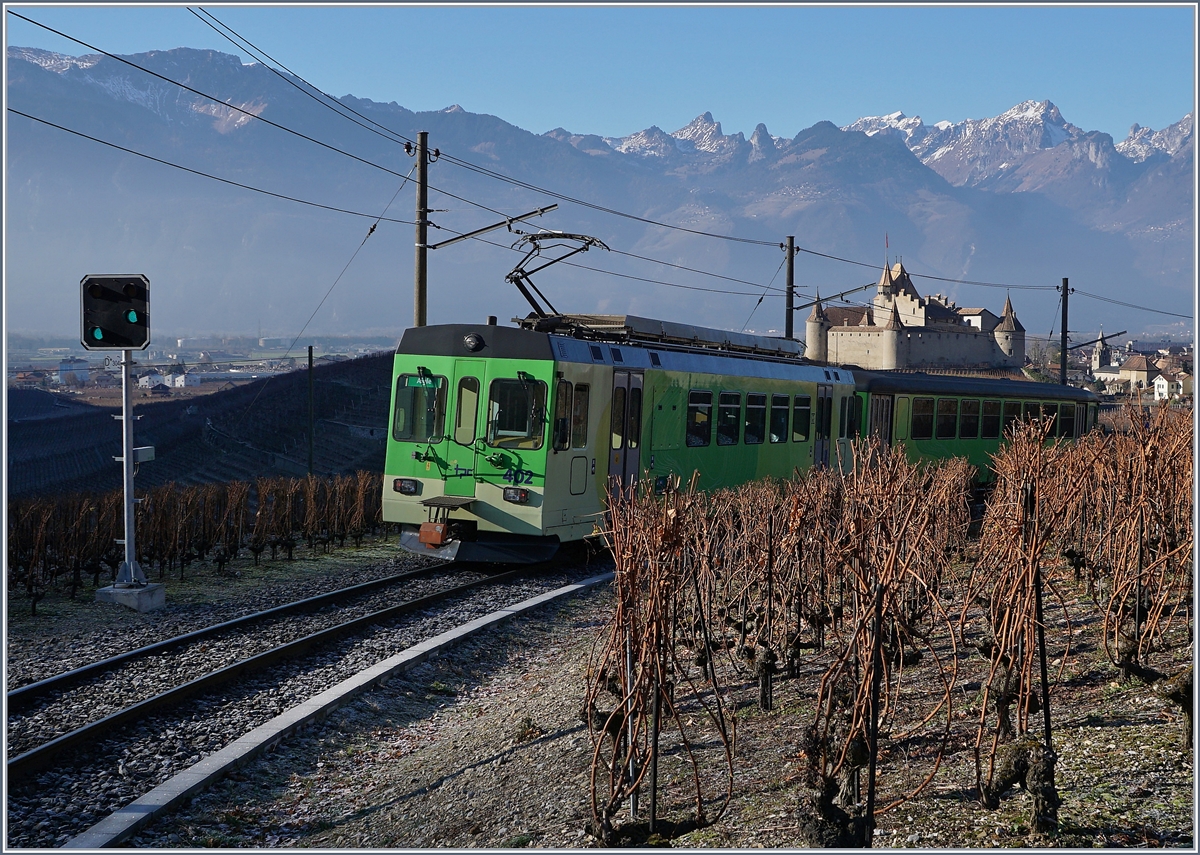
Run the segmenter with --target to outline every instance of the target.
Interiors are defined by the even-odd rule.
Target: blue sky
[[[204,7],[249,40],[327,92],[397,102],[414,111],[440,109],[456,102],[471,112],[490,113],[537,134],[561,125],[574,132],[622,136],[655,124],[670,132],[709,110],[728,133],[749,133],[762,121],[775,136],[790,136],[822,119],[843,126],[862,116],[902,111],[931,123],[993,116],[1026,99],[1052,100],[1067,120],[1087,130],[1104,130],[1120,142],[1134,122],[1158,129],[1181,119],[1194,105],[1195,6],[909,6],[611,7],[531,6]],[[5,6],[110,52],[129,53],[186,46],[241,53],[183,6],[49,6]],[[6,43],[80,54],[88,50],[6,14]]]

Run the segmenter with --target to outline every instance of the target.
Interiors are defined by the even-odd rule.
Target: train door
[[[885,446],[890,446],[892,438],[892,423],[893,397],[888,395],[880,395],[870,394],[869,431],[870,435],[878,437]]]
[[[832,422],[832,411],[833,389],[832,385],[818,384],[817,389],[816,414],[816,422],[814,432],[814,454],[813,467],[818,468],[826,468],[829,464],[830,441]]]
[[[453,410],[447,432],[449,442],[446,452],[445,495],[471,497],[475,495],[480,415],[481,410],[485,409],[481,404],[481,397],[484,386],[484,362],[477,360],[455,359],[455,374],[451,393]]]
[[[609,476],[619,478],[623,488],[631,488],[637,481],[640,464],[643,376],[641,372],[618,370],[614,372],[611,412],[611,434]]]

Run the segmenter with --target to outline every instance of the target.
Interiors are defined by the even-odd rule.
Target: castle
[[[940,294],[921,298],[901,262],[884,269],[870,306],[822,309],[819,296],[806,323],[806,358],[814,362],[852,365],[875,370],[917,369],[1021,370],[1025,357],[1025,332],[1007,297],[1001,317],[983,308],[960,308]]]

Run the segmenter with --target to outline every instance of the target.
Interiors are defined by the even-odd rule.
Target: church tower
[[[1093,350],[1091,362],[1091,369],[1093,374],[1099,369],[1107,367],[1111,364],[1111,350],[1102,337]]]

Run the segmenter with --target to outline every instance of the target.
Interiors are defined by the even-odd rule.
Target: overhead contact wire
[[[7,107],[9,112],[99,144],[166,166],[226,184],[272,197],[333,212],[371,219],[380,219],[372,214],[331,206],[267,190],[221,177],[172,162],[117,144],[96,137],[23,112],[12,107]],[[415,226],[415,222],[394,218],[382,218],[382,221]]]
[[[370,237],[374,234],[378,225],[401,191],[411,177],[412,171],[416,169],[415,163],[403,180],[392,198],[368,230],[359,246],[355,250],[327,291],[286,350],[283,359],[288,358],[299,339],[346,272]],[[267,378],[239,418],[234,428],[239,426],[251,410],[274,375]]]

